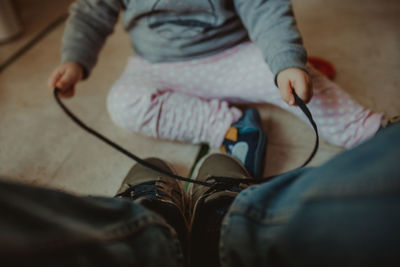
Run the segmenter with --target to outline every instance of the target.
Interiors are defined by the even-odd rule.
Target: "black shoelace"
[[[269,181],[278,175],[262,178],[245,178],[241,179],[229,177],[211,177],[215,182],[200,181],[191,179],[170,173],[140,158],[104,136],[88,126],[75,116],[64,104],[60,99],[58,94],[60,90],[56,87],[54,91],[54,96],[57,102],[64,112],[77,124],[86,131],[104,142],[123,154],[134,160],[138,163],[146,167],[163,174],[167,177],[186,182],[209,187],[219,187],[223,184],[226,188],[230,188],[233,186],[239,186],[240,183],[247,184],[260,184]],[[315,133],[315,142],[313,150],[309,157],[307,159],[299,168],[306,166],[310,162],[317,152],[319,145],[319,136],[317,126],[313,118],[311,113],[305,104],[297,95],[293,89],[293,93],[295,98],[295,102],[307,117],[313,128]]]

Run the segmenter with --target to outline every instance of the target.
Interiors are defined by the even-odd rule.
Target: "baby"
[[[72,6],[63,39],[62,54],[62,64],[54,71],[49,80],[50,88],[58,87],[64,97],[73,97],[75,85],[81,80],[88,78],[97,60],[98,55],[107,37],[112,31],[122,10],[124,27],[131,38],[135,56],[129,58],[125,71],[110,90],[107,101],[108,110],[113,121],[122,128],[154,137],[193,143],[206,143],[213,147],[222,147],[223,151],[240,159],[254,176],[261,176],[266,139],[260,124],[260,119],[256,109],[248,109],[244,113],[230,103],[271,103],[289,111],[306,121],[306,118],[295,105],[292,89],[308,104],[322,136],[331,143],[349,148],[361,143],[376,133],[381,124],[382,114],[375,113],[359,105],[335,84],[310,66],[306,66],[307,55],[295,23],[290,0],[78,0]]]

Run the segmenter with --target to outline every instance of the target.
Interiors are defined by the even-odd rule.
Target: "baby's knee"
[[[151,136],[156,136],[156,134],[152,128],[156,128],[151,125],[156,125],[156,121],[157,116],[151,116],[155,112],[150,112],[155,108],[154,103],[154,93],[149,92],[143,93],[136,93],[128,95],[121,95],[116,92],[110,92],[110,93],[107,99],[107,108],[112,121],[118,126],[131,132],[142,133]]]

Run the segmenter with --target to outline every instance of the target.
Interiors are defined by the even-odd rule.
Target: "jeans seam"
[[[243,217],[254,222],[262,224],[275,224],[273,225],[279,224],[286,223],[289,219],[293,213],[295,213],[299,206],[297,204],[285,207],[280,207],[278,212],[271,211],[266,208],[261,208],[257,207],[252,203],[250,203],[236,199],[234,204],[229,211],[229,215],[234,216],[234,215]]]

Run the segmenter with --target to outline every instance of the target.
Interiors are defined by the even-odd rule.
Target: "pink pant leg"
[[[313,115],[323,137],[330,143],[348,148],[351,148],[365,141],[374,136],[380,127],[383,114],[374,112],[362,106],[352,99],[350,95],[344,91],[335,83],[320,73],[312,67],[308,68],[313,82],[314,96],[308,106]]]
[[[136,56],[130,60],[121,78],[115,83],[108,96],[107,101],[108,110],[113,121],[119,126],[129,131],[141,133],[145,135],[159,138],[194,143],[208,143],[212,146],[219,146],[222,142],[226,131],[232,123],[240,118],[241,113],[238,109],[230,107],[226,101],[214,99],[206,99],[190,94],[190,90],[183,92],[174,91],[164,80],[166,76],[170,78],[170,83],[174,83],[174,79],[170,77],[171,73],[168,64],[150,64]]]

